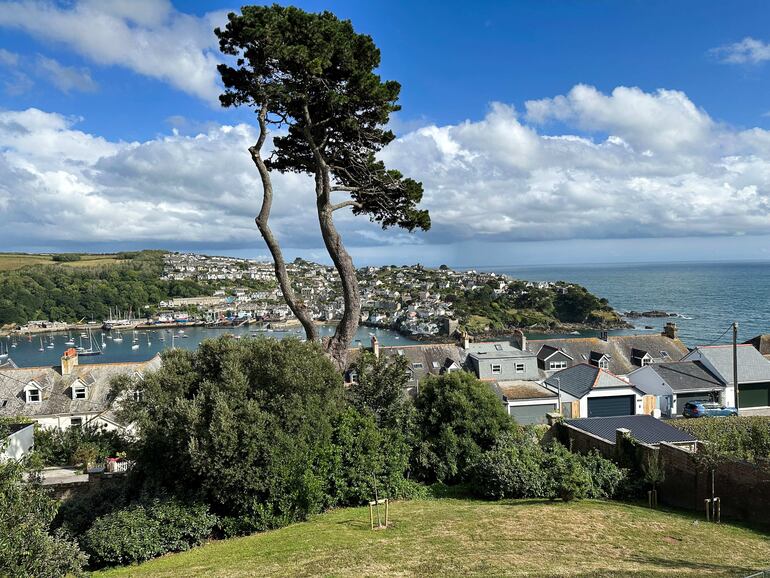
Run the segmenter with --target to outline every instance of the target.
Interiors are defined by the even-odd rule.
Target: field
[[[51,255],[30,254],[16,253],[0,253],[0,271],[5,271],[14,270],[33,265],[54,265],[72,267],[86,267],[103,266],[118,263],[119,261],[114,254],[82,254],[81,260],[61,263],[54,262]]]
[[[99,576],[297,576],[320,575],[347,576],[465,576],[469,575],[604,576],[744,576],[757,569],[770,567],[770,542],[768,535],[735,526],[708,524],[691,516],[617,503],[586,501],[569,503],[536,501],[484,502],[445,499],[428,501],[401,502],[391,505],[392,528],[382,531],[370,531],[368,508],[342,509],[275,531],[209,544],[186,553],[171,555],[141,565],[95,574]]]

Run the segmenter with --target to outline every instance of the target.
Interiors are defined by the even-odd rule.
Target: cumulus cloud
[[[736,130],[715,121],[679,91],[647,92],[621,86],[608,95],[588,86],[577,86],[568,94],[526,103],[524,117],[509,105],[493,104],[484,119],[443,126],[428,125],[406,133],[381,153],[388,164],[425,183],[424,206],[432,212],[433,230],[422,235],[382,229],[343,210],[337,216],[345,241],[359,247],[445,244],[455,241],[501,241],[743,235],[770,233],[770,132],[762,129]],[[250,125],[205,125],[199,132],[171,134],[142,142],[113,141],[77,130],[79,119],[33,109],[0,112],[0,236],[9,247],[29,244],[30,235],[51,245],[70,242],[227,246],[234,248],[260,246],[253,220],[262,197],[258,176],[246,150],[257,136]],[[272,224],[285,246],[305,249],[322,248],[309,176],[275,175],[276,196]],[[544,134],[540,126],[557,119],[560,134]]]
[[[755,64],[770,60],[770,44],[768,44],[750,37],[746,37],[742,40],[731,44],[724,45],[713,49],[710,52],[722,61],[727,63],[740,64],[748,63]]]
[[[122,0],[107,2],[100,0],[81,0],[67,5],[50,2],[0,2],[0,27],[17,28],[37,37],[61,43],[96,64],[123,66],[137,73],[164,81],[181,90],[216,104],[219,92],[216,66],[219,60],[213,28],[224,19],[224,14],[220,12],[198,17],[179,12],[166,0]]]

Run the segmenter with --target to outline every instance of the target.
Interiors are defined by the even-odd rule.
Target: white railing
[[[126,472],[131,469],[133,465],[133,461],[125,460],[119,461],[107,461],[105,471],[109,473],[121,473]]]

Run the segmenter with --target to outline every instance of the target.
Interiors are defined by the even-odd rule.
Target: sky
[[[338,227],[357,264],[514,266],[590,263],[770,259],[770,3],[758,1],[611,1],[421,2],[372,0],[365,2],[295,2],[308,11],[330,10],[373,38],[383,55],[379,75],[401,82],[401,110],[389,122],[398,138],[380,154],[384,162],[424,184],[423,206],[431,212],[433,227],[426,234],[382,228],[344,211],[337,212]],[[253,222],[261,200],[259,178],[246,150],[257,138],[251,109],[222,109],[217,102],[221,86],[215,66],[222,60],[213,31],[239,3],[149,0],[92,0],[0,2],[0,251],[108,251],[151,247],[266,258],[266,250]],[[276,199],[271,223],[289,258],[298,256],[328,262],[317,225],[311,179],[302,175],[275,175]]]

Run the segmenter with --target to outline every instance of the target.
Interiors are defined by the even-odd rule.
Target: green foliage
[[[127,451],[130,443],[118,432],[87,424],[82,427],[63,430],[56,428],[36,428],[34,446],[44,465],[75,465],[82,464],[85,457],[93,463],[109,457],[114,457],[117,453]]]
[[[289,339],[279,341],[267,339],[237,341],[223,338],[204,342],[196,352],[178,350],[165,353],[161,370],[146,376],[142,382],[143,397],[141,402],[127,401],[124,407],[129,419],[137,421],[141,433],[137,450],[139,470],[162,486],[185,495],[193,495],[210,504],[217,514],[238,518],[244,532],[276,527],[317,512],[329,504],[324,466],[332,441],[334,420],[343,407],[342,378],[317,345]],[[132,384],[122,381],[115,386],[132,388]]]
[[[223,106],[252,106],[266,111],[275,123],[288,125],[287,135],[273,138],[274,150],[268,166],[281,172],[330,173],[334,182],[345,188],[354,202],[353,213],[366,215],[384,227],[397,226],[410,230],[430,228],[428,212],[416,208],[422,197],[422,185],[385,166],[375,155],[396,136],[385,128],[391,113],[400,109],[397,103],[401,85],[394,81],[383,81],[373,72],[380,66],[380,53],[370,36],[357,34],[349,20],[339,20],[332,12],[310,13],[294,7],[274,6],[243,6],[241,16],[230,12],[226,26],[215,30],[222,53],[236,58],[218,66],[226,91],[219,97]],[[317,163],[323,158],[323,169]]]
[[[482,454],[474,466],[473,479],[473,489],[476,494],[489,499],[518,498],[560,498],[566,501],[582,498],[606,499],[614,497],[627,475],[626,470],[619,469],[614,463],[593,452],[586,455],[573,454],[558,442],[543,447],[532,433],[528,431],[519,435],[503,437],[493,449]]]
[[[512,419],[506,414],[498,399],[488,386],[466,372],[455,372],[438,377],[430,376],[424,380],[415,403],[417,428],[421,440],[413,455],[414,468],[424,481],[460,482],[468,478],[471,472],[471,467],[484,451],[492,448],[501,435],[514,432],[516,426]]]
[[[199,544],[210,536],[217,520],[215,516],[210,514],[206,506],[198,504],[189,505],[173,500],[154,502],[146,506],[138,505],[115,511],[97,519],[83,537],[83,546],[90,557],[91,565],[97,567],[127,564],[144,561],[165,553],[183,551]]]
[[[52,261],[57,262],[76,262],[81,260],[82,258],[80,254],[70,253],[63,254],[57,254],[52,256]]]
[[[0,325],[6,323],[25,323],[31,320],[42,319],[62,321],[75,321],[85,318],[106,319],[109,315],[110,308],[139,311],[146,305],[176,297],[190,297],[206,293],[206,287],[191,281],[165,281],[160,279],[163,267],[163,251],[144,251],[124,264],[97,268],[34,266],[12,271],[0,272]]]
[[[14,578],[32,576],[45,578],[62,576],[68,574],[81,575],[86,559],[76,544],[59,533],[51,533],[50,526],[59,504],[39,485],[39,478],[22,463],[14,460],[8,460],[0,463],[0,575]],[[33,480],[25,482],[31,474]]]
[[[674,420],[670,423],[678,428],[688,432],[701,441],[707,442],[711,452],[717,458],[731,457],[756,463],[763,460],[770,460],[770,417],[762,416],[736,416],[728,418],[716,417],[709,417],[685,420]]]
[[[357,378],[347,391],[347,396],[352,406],[361,412],[371,412],[374,416],[378,426],[407,432],[412,416],[412,405],[404,395],[408,384],[408,361],[405,357],[391,358],[384,356],[376,357],[370,351],[362,351],[359,357],[351,366],[351,370],[355,372]]]
[[[553,302],[556,317],[561,321],[580,323],[586,322],[593,311],[598,310],[607,309],[600,300],[583,287],[573,285],[565,292],[558,292]]]

